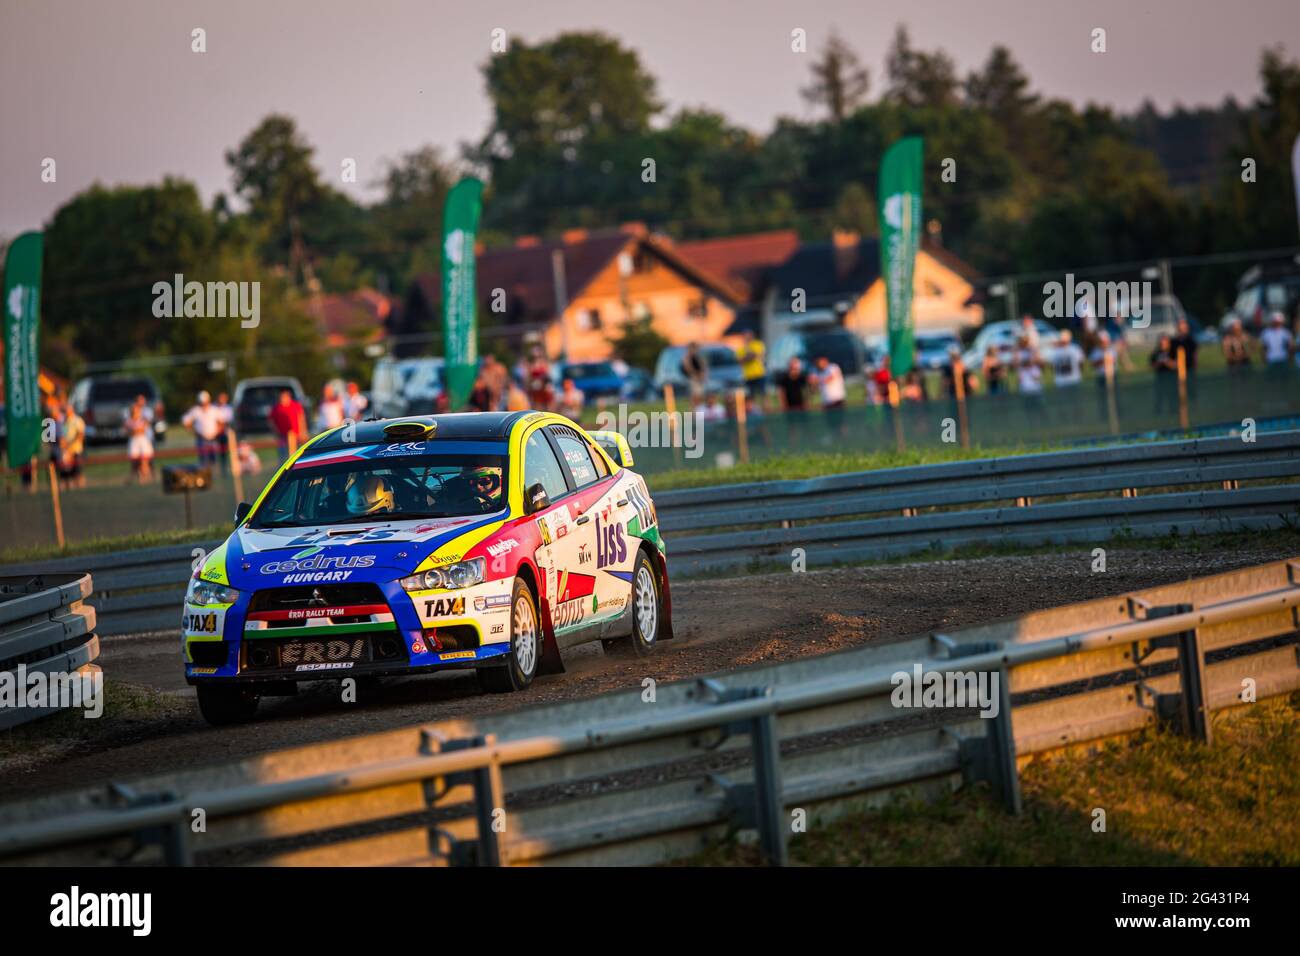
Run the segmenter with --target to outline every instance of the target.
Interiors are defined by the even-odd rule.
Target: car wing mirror
[[[526,490],[525,496],[529,506],[530,513],[535,513],[544,510],[549,507],[550,503],[549,497],[542,483],[538,482],[528,487]]]
[[[253,508],[250,502],[238,502],[235,512],[235,522],[237,525],[243,522]]]

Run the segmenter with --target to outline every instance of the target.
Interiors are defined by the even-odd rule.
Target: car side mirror
[[[235,523],[240,524],[252,510],[252,504],[248,502],[238,502],[235,512]]]
[[[550,505],[549,497],[542,483],[539,482],[532,485],[526,490],[525,497],[529,504],[530,513],[533,513],[544,510]]]

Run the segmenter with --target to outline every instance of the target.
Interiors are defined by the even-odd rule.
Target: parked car
[[[279,402],[281,392],[288,387],[310,417],[310,403],[299,381],[295,377],[281,376],[248,378],[237,383],[233,399],[235,415],[235,429],[239,435],[261,434],[271,432],[271,427],[268,416],[273,406]]]
[[[961,345],[959,336],[952,332],[921,331],[915,333],[913,338],[915,354],[914,366],[923,371],[943,369],[950,364],[950,349],[955,348],[960,352]]]
[[[656,396],[653,377],[649,372],[643,369],[629,366],[623,378],[623,386],[620,392],[620,399],[631,402],[641,402],[653,400]]]
[[[372,412],[379,418],[390,418],[434,413],[445,390],[445,360],[439,357],[421,357],[398,359],[385,357],[378,360],[374,369],[370,394]]]
[[[807,367],[818,358],[824,356],[839,367],[846,379],[862,379],[868,366],[866,347],[858,335],[837,324],[818,324],[800,327],[780,335],[768,351],[767,365],[770,374],[777,374],[786,369],[792,357],[798,357]]]
[[[167,426],[164,408],[158,388],[151,378],[143,376],[96,376],[83,378],[74,385],[70,398],[72,406],[85,423],[87,443],[96,444],[122,442],[127,440],[126,421],[127,413],[139,395],[144,395],[154,414],[154,442],[164,441]]]
[[[600,398],[616,398],[621,395],[624,384],[624,377],[611,361],[596,361],[592,362],[570,362],[556,363],[553,367],[553,376],[557,390],[566,378],[571,379],[576,387],[583,392],[586,400],[591,401]]]
[[[1258,336],[1274,312],[1282,312],[1290,323],[1300,303],[1300,263],[1292,260],[1281,263],[1270,263],[1252,267],[1237,281],[1238,294],[1233,306],[1221,319],[1219,327],[1225,331],[1234,319],[1241,321],[1246,332]]]
[[[983,325],[976,335],[972,347],[963,354],[962,361],[966,368],[972,371],[978,371],[982,365],[987,348],[992,345],[997,349],[999,356],[1004,363],[1012,361],[1022,329],[1021,322],[1016,320],[1001,320]],[[1061,331],[1044,320],[1035,318],[1034,326],[1039,336],[1039,356],[1049,364],[1055,359],[1056,349],[1055,343]]]
[[[744,386],[744,377],[734,350],[720,343],[699,346],[708,366],[708,389],[727,392]],[[670,346],[661,352],[656,363],[654,381],[655,390],[661,393],[665,384],[672,384],[679,392],[688,386],[686,377],[681,368],[682,360],[686,352],[686,346]]]

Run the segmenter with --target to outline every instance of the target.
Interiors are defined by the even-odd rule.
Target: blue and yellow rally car
[[[187,681],[196,687],[201,711],[211,724],[251,719],[262,696],[293,694],[302,680],[369,678],[472,667],[485,691],[500,692],[525,689],[538,673],[563,671],[559,652],[578,643],[601,640],[607,652],[646,655],[672,632],[666,557],[653,503],[643,479],[625,466],[633,463],[627,444],[618,433],[588,433],[564,417],[537,412],[455,414],[343,425],[310,440],[279,470],[253,504],[239,506],[235,531],[196,569],[185,597],[182,636]]]

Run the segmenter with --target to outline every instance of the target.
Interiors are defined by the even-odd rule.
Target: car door
[[[577,524],[575,489],[568,471],[562,464],[555,446],[543,430],[537,429],[525,440],[523,489],[528,500],[528,490],[539,483],[545,491],[549,500],[548,505],[531,516],[536,524],[540,540],[534,559],[543,577],[543,592],[557,635],[582,625],[586,621],[590,607],[590,595],[594,588],[594,574],[586,581],[572,574],[583,552],[581,539],[586,526]]]
[[[603,626],[624,614],[628,601],[635,548],[627,533],[627,503],[620,504],[619,478],[612,474],[606,461],[589,443],[584,435],[567,426],[555,425],[547,429],[575,486],[576,509],[581,513],[575,520],[580,533],[577,571],[593,580],[588,619]]]

